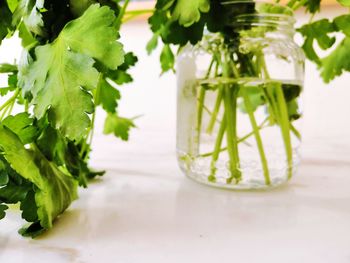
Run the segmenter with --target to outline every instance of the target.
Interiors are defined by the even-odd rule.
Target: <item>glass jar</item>
[[[295,174],[300,158],[298,152],[301,140],[300,129],[301,116],[300,99],[303,88],[304,68],[304,56],[302,50],[294,41],[294,23],[293,12],[287,8],[274,4],[256,3],[252,1],[236,2],[223,5],[230,8],[234,5],[251,3],[253,12],[235,15],[226,24],[224,29],[219,33],[206,33],[201,42],[194,46],[185,46],[178,57],[177,68],[178,92],[177,133],[177,156],[180,167],[187,176],[199,182],[218,187],[237,189],[262,189],[278,186],[288,181]]]

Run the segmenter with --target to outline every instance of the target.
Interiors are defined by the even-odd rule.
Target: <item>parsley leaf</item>
[[[6,215],[5,210],[9,209],[7,208],[9,207],[0,203],[0,219],[3,219]]]
[[[350,37],[346,37],[337,47],[332,53],[323,59],[322,60],[322,70],[321,75],[323,79],[327,84],[337,76],[340,76],[343,72],[344,71],[350,71]]]
[[[86,135],[87,128],[92,124],[87,114],[94,112],[92,97],[87,91],[94,89],[98,82],[98,71],[93,67],[96,59],[109,68],[116,69],[119,65],[123,63],[124,55],[121,44],[116,41],[118,36],[117,32],[112,26],[114,22],[115,18],[114,12],[107,7],[101,7],[98,5],[92,5],[81,17],[68,23],[55,41],[51,44],[37,47],[35,51],[36,57],[36,61],[30,65],[20,82],[25,92],[31,92],[34,98],[33,103],[35,107],[34,113],[37,118],[42,118],[49,108],[49,118],[56,128],[62,131],[62,133],[70,139],[77,141]]]
[[[161,66],[162,70],[162,73],[169,71],[167,70],[171,70],[175,71],[174,67],[175,65],[175,57],[169,45],[165,44],[163,48],[160,57]]]
[[[203,13],[207,13],[210,9],[210,1],[208,0],[190,0],[192,1],[184,0],[178,0],[175,7],[172,18],[179,21],[179,24],[183,26],[188,27],[195,23],[199,21],[201,17],[201,12]]]
[[[24,23],[29,30],[37,35],[43,36],[46,34],[43,28],[44,27],[44,23],[42,19],[42,15],[40,11],[44,9],[44,1],[42,0],[20,0],[16,9],[14,12],[13,17],[13,24],[15,25],[19,25],[22,19]]]
[[[5,1],[1,1],[0,4],[0,44],[5,37],[9,35],[10,31],[11,33],[13,29],[12,24],[12,14],[7,5]]]
[[[350,0],[336,0],[342,5],[348,7],[350,6]]]
[[[37,128],[33,126],[33,119],[31,118],[30,117],[28,113],[21,113],[14,116],[10,116],[3,120],[2,124],[18,135],[23,144],[27,144],[33,142],[36,137],[37,137],[38,133],[38,132]]]
[[[321,48],[325,50],[333,46],[336,40],[335,37],[331,37],[327,34],[334,32],[335,28],[332,22],[327,19],[323,19],[313,23],[305,25],[297,30],[305,37],[305,41],[302,47],[308,59],[317,63],[319,65],[321,61],[314,48],[314,42],[316,41]]]
[[[120,92],[111,85],[107,80],[103,78],[99,83],[101,91],[100,92],[100,101],[95,103],[98,105],[102,104],[103,109],[107,112],[114,113],[116,112],[116,109],[118,105],[117,102],[121,97]]]
[[[68,207],[77,197],[77,184],[71,175],[62,168],[57,167],[54,163],[48,161],[41,153],[38,149],[30,150],[26,149],[22,143],[16,135],[5,127],[0,124],[0,148],[3,153],[6,160],[17,173],[35,185],[35,200],[37,208],[38,208],[37,213],[40,224],[44,229],[48,229],[52,227],[53,221],[58,215],[65,211]]]
[[[108,114],[108,115],[105,122],[104,130],[104,134],[113,134],[117,137],[121,138],[122,140],[127,141],[129,137],[129,133],[130,129],[136,127],[132,120],[130,119],[120,117],[116,114]]]

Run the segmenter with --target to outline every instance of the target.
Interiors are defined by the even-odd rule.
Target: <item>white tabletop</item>
[[[18,211],[10,211],[6,219],[0,222],[0,262],[12,263],[71,262],[149,262],[156,263],[203,262],[286,263],[291,262],[350,263],[350,99],[349,74],[325,86],[319,78],[314,65],[308,64],[305,97],[304,158],[298,174],[289,185],[267,192],[240,192],[215,189],[195,183],[183,176],[177,166],[175,155],[175,112],[176,102],[175,77],[168,73],[159,80],[158,54],[147,58],[142,45],[151,36],[143,22],[126,25],[123,32],[127,50],[135,50],[142,59],[135,70],[135,83],[122,88],[123,97],[120,113],[129,117],[144,114],[137,122],[139,128],[133,131],[130,142],[126,143],[101,135],[103,114],[98,115],[98,128],[91,164],[97,168],[106,169],[107,173],[103,178],[92,183],[89,189],[80,191],[80,198],[57,221],[53,229],[36,240],[22,238],[16,232],[23,222]],[[17,51],[9,46],[8,51]]]

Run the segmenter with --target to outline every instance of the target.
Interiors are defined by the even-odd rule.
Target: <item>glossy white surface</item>
[[[299,172],[289,185],[267,192],[238,192],[214,189],[194,183],[183,176],[177,166],[175,156],[175,78],[169,74],[158,80],[159,72],[155,54],[152,58],[146,56],[142,45],[150,36],[144,24],[130,24],[124,30],[127,50],[135,50],[142,59],[135,71],[135,83],[123,88],[123,99],[120,112],[126,116],[145,115],[137,121],[139,128],[132,133],[131,142],[125,143],[101,135],[103,114],[99,114],[99,124],[92,163],[95,168],[108,169],[105,177],[93,183],[88,190],[80,190],[80,197],[64,215],[57,220],[54,229],[36,240],[23,239],[16,232],[22,223],[19,213],[11,211],[6,219],[0,222],[0,262],[12,263],[71,262],[150,262],[155,263],[202,262],[287,263],[291,262],[350,263],[350,102],[349,75],[339,78],[327,87],[322,83],[313,65],[307,64],[304,159]],[[4,51],[0,52],[0,57],[5,57]],[[18,51],[9,47],[12,52]]]

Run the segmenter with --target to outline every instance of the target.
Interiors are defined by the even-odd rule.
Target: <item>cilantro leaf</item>
[[[44,36],[46,33],[43,28],[44,27],[44,23],[42,19],[42,15],[40,11],[44,9],[44,1],[42,0],[20,0],[16,9],[14,12],[13,17],[13,24],[18,26],[23,18],[23,22],[30,31],[37,35]]]
[[[104,134],[113,134],[117,137],[121,138],[122,140],[127,141],[129,137],[129,133],[130,129],[136,127],[132,120],[130,119],[119,117],[118,115],[114,114],[108,114],[108,115],[105,122],[104,130]]]
[[[169,45],[165,44],[163,48],[160,57],[161,66],[162,70],[162,73],[169,71],[167,70],[171,70],[175,71],[174,67],[175,65],[175,57]]]
[[[337,47],[333,52],[322,60],[322,68],[321,75],[323,79],[327,84],[337,76],[340,76],[343,72],[344,71],[350,71],[350,37],[346,37]]]
[[[333,22],[338,31],[342,31],[347,37],[350,37],[350,15],[344,15],[340,16],[336,17]]]
[[[118,35],[116,31],[112,26],[115,19],[114,12],[107,7],[101,7],[98,5],[92,5],[81,17],[68,23],[57,38],[54,43],[37,47],[35,51],[36,57],[36,61],[30,65],[20,82],[24,91],[33,95],[34,99],[32,103],[35,105],[34,113],[37,118],[41,119],[49,108],[49,118],[56,128],[62,131],[63,134],[72,140],[78,140],[86,135],[87,128],[92,124],[87,114],[94,112],[94,106],[91,95],[88,91],[94,89],[98,82],[98,71],[93,67],[96,59],[107,67],[115,70],[119,65],[123,63],[124,55],[121,44],[117,42]]]
[[[28,113],[21,113],[14,116],[10,116],[3,120],[2,124],[8,128],[18,136],[21,140],[23,144],[27,144],[33,142],[34,140],[37,136],[38,132],[37,128],[33,126],[33,119],[31,118],[30,117]]]
[[[35,193],[32,189],[30,192],[29,190],[27,194],[25,197],[22,201],[20,205],[20,209],[22,210],[22,218],[26,220],[28,222],[34,222],[38,221],[38,216],[37,212],[38,208],[36,204],[35,197]]]
[[[100,101],[96,102],[98,106],[99,105],[101,104],[103,108],[106,112],[115,113],[118,105],[118,101],[121,97],[120,92],[116,89],[110,84],[109,84],[107,80],[103,78],[100,82]]]
[[[2,219],[6,216],[6,212],[5,212],[8,208],[9,207],[0,203],[0,221]]]
[[[320,9],[321,0],[309,0],[307,1],[306,1],[305,5],[307,10],[311,13],[315,13],[319,11]]]
[[[350,6],[350,0],[336,0],[342,5],[348,7]]]
[[[0,4],[0,44],[1,44],[3,39],[13,30],[12,23],[12,14],[7,5],[5,1],[1,1]]]
[[[305,25],[297,30],[305,37],[305,41],[302,47],[308,59],[317,63],[319,65],[321,61],[314,48],[314,42],[316,41],[321,48],[325,50],[333,46],[336,40],[335,37],[331,37],[327,34],[334,32],[336,30],[333,24],[327,19],[323,19],[313,23]]]
[[[0,124],[0,148],[3,153],[5,158],[16,172],[24,178],[31,182],[35,185],[35,201],[38,208],[37,213],[40,224],[43,228],[48,229],[52,227],[53,221],[58,215],[65,211],[72,202],[77,196],[77,184],[73,177],[63,170],[59,168],[53,163],[48,161],[37,149],[33,150],[26,149],[17,136],[5,127]]]
[[[187,27],[188,27],[195,23],[199,21],[201,17],[201,12],[203,13],[207,13],[210,9],[210,1],[208,0],[190,0],[192,1],[184,0],[178,0],[176,4],[175,8],[173,12],[172,17],[174,20],[178,20],[180,25]]]

